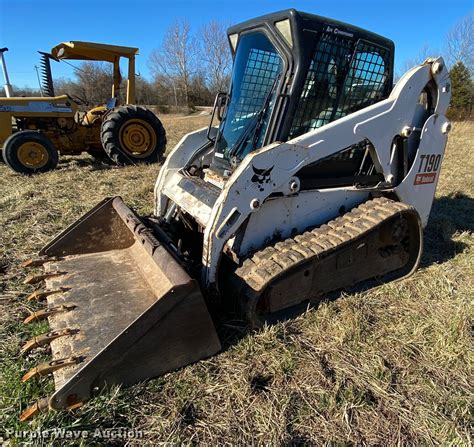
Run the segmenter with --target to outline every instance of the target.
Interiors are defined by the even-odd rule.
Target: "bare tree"
[[[77,96],[87,103],[91,105],[103,104],[111,95],[112,86],[113,82],[112,65],[105,62],[84,62],[75,68],[74,73],[75,80],[65,79],[59,79],[55,80],[55,86],[56,94],[62,94],[66,93]]]
[[[439,52],[432,50],[426,43],[415,56],[404,60],[402,67],[402,72],[397,74],[396,78],[398,79],[409,70],[414,67],[418,65],[423,63],[427,58],[437,56],[435,55]]]
[[[151,69],[155,76],[162,74],[172,82],[176,100],[177,100],[177,91],[181,88],[183,92],[185,106],[189,106],[189,92],[192,75],[195,69],[197,50],[194,38],[191,34],[189,22],[184,21],[176,21],[166,32],[162,46],[158,49],[153,51],[150,56],[149,63]]]
[[[167,96],[167,103],[172,104],[177,107],[179,104],[179,98],[181,98],[183,90],[180,85],[180,80],[177,76],[169,75],[161,73],[156,73],[154,78],[154,82],[155,88],[159,90]]]
[[[136,76],[136,103],[146,105],[160,105],[165,104],[167,100],[166,95],[163,95],[163,90],[160,90],[154,83],[150,82],[146,79],[141,76]]]
[[[200,34],[202,42],[201,50],[202,54],[202,59],[205,65],[204,70],[206,74],[211,92],[215,93],[226,90],[229,82],[232,59],[226,32],[227,26],[221,22],[215,21],[211,21],[201,28]]]
[[[455,24],[453,28],[448,33],[446,39],[446,50],[445,50],[447,62],[452,68],[456,63],[461,62],[468,68],[472,77],[474,74],[474,13],[470,13]]]
[[[14,96],[19,97],[37,97],[41,96],[41,92],[39,89],[31,88],[26,86],[22,87],[13,84],[12,88],[14,93]],[[4,89],[0,87],[0,97],[5,97],[6,95]]]

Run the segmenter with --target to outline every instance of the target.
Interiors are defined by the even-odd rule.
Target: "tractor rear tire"
[[[3,159],[8,166],[16,172],[28,175],[45,172],[54,169],[58,163],[58,152],[51,141],[44,135],[37,131],[27,130],[15,132],[5,142],[3,146],[2,153]]]
[[[105,116],[104,121],[101,127],[101,139],[104,150],[112,161],[118,165],[126,165],[144,163],[155,163],[161,161],[166,145],[166,134],[161,122],[154,113],[143,107],[131,105],[118,107]]]

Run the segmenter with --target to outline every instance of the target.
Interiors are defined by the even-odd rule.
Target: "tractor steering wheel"
[[[83,98],[77,95],[69,94],[67,96],[79,105],[82,105],[89,106],[89,102]]]

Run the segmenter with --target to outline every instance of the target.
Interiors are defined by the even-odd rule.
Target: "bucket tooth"
[[[71,289],[64,287],[60,287],[60,288],[52,290],[37,290],[30,294],[27,298],[28,301],[36,300],[39,301],[44,299],[51,295],[59,293],[64,293]]]
[[[34,417],[39,413],[47,411],[49,408],[49,398],[45,397],[36,401],[36,402],[23,411],[19,418],[21,422],[24,422],[29,420]]]
[[[78,364],[84,361],[85,357],[83,356],[71,356],[63,359],[53,360],[49,362],[45,362],[38,365],[27,372],[22,378],[22,382],[25,382],[35,377],[42,377],[52,373],[58,370],[69,366],[73,366]]]
[[[33,312],[24,320],[23,324],[28,324],[32,322],[43,320],[52,315],[55,315],[59,313],[71,311],[77,307],[74,305],[62,305],[49,307],[38,311]]]
[[[25,422],[30,420],[35,417],[39,414],[51,410],[49,405],[51,397],[45,397],[36,401],[22,412],[19,418],[20,422]],[[75,400],[73,394],[70,398],[70,403],[64,408],[67,410],[74,410],[84,405],[84,402]]]
[[[20,264],[20,268],[37,267],[39,267],[43,265],[48,262],[53,262],[58,261],[62,258],[56,257],[43,257],[41,258],[32,258],[27,260]]]
[[[68,410],[74,410],[78,408],[79,408],[84,405],[84,402],[82,401],[78,401],[80,402],[72,403],[64,408],[66,408]],[[73,399],[72,402],[74,402]],[[72,397],[74,397],[73,395]]]
[[[73,329],[68,328],[60,330],[51,331],[47,333],[34,337],[27,341],[20,350],[20,354],[24,354],[35,348],[43,346],[60,337],[72,335],[76,334],[80,331],[77,329]]]
[[[31,285],[36,284],[46,279],[47,279],[63,275],[67,273],[68,272],[64,272],[59,271],[55,272],[50,272],[37,275],[33,275],[29,276],[25,279],[24,284],[29,284]]]

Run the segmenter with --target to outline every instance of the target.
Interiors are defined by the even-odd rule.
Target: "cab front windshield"
[[[240,36],[235,57],[231,83],[230,98],[225,116],[221,122],[215,148],[215,157],[230,161],[235,157],[240,161],[251,151],[262,145],[268,123],[274,104],[276,85],[283,69],[283,62],[281,57],[266,35],[261,32],[256,32]]]

